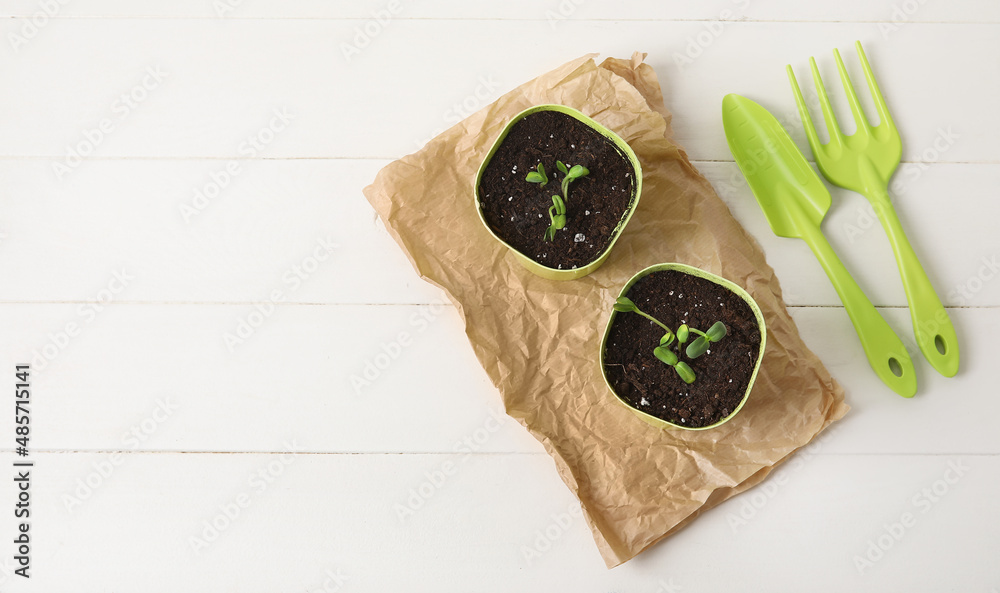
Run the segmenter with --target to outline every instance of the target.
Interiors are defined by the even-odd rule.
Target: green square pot
[[[616,393],[608,378],[605,367],[605,349],[611,327],[619,312],[613,311],[609,319],[601,342],[599,359],[602,374],[609,390],[619,402],[649,424],[658,428],[673,428],[694,431],[713,429],[729,421],[741,410],[748,398],[756,379],[764,354],[766,343],[766,328],[764,319],[759,307],[752,297],[743,288],[728,280],[695,267],[677,263],[661,263],[644,269],[633,276],[625,285],[618,296],[625,296],[633,285],[643,277],[654,272],[673,270],[705,279],[715,283],[734,293],[747,303],[753,312],[759,328],[761,339],[758,355],[748,384],[743,397],[738,406],[726,417],[711,425],[696,428],[669,422],[646,413],[633,407]]]
[[[476,211],[483,225],[492,236],[511,251],[519,263],[536,275],[553,280],[571,280],[583,277],[598,269],[608,257],[618,238],[630,219],[638,203],[641,193],[642,173],[640,164],[635,154],[626,142],[613,132],[579,111],[562,105],[544,104],[529,108],[515,115],[503,129],[480,166],[475,179],[474,192]],[[581,122],[610,140],[623,152],[633,168],[635,179],[635,190],[629,207],[617,225],[606,248],[592,262],[574,269],[557,269],[540,264],[517,250],[497,236],[487,223],[483,214],[479,190],[481,178],[486,167],[514,124],[527,116],[542,111],[554,111],[566,114]]]

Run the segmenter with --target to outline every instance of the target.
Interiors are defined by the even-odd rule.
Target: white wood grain
[[[39,354],[33,407],[32,580],[12,576],[11,544],[0,550],[0,591],[613,591],[816,590],[992,591],[1000,589],[991,561],[1000,553],[993,499],[1000,484],[1000,439],[990,422],[1000,411],[990,357],[1000,326],[1000,282],[994,282],[1000,153],[996,145],[1000,3],[847,0],[835,3],[739,0],[608,3],[567,0],[541,2],[189,0],[166,2],[11,0],[0,5],[5,93],[0,93],[0,371]],[[644,50],[662,80],[677,139],[769,256],[805,340],[845,387],[852,413],[760,487],[709,512],[693,525],[617,570],[605,570],[576,504],[539,444],[514,421],[498,422],[499,398],[472,354],[455,311],[417,277],[359,193],[380,168],[526,79],[587,52],[626,56]],[[732,162],[719,121],[720,100],[728,92],[744,93],[774,111],[809,155],[783,70],[789,62],[806,82],[808,56],[817,56],[840,116],[846,114],[829,50],[840,46],[853,75],[853,39],[862,39],[903,136],[905,160],[894,195],[900,216],[959,330],[963,369],[953,380],[936,375],[913,349],[905,301],[884,235],[868,218],[862,197],[837,189],[824,229],[859,282],[915,353],[921,392],[911,401],[891,394],[872,375],[837,297],[803,243],[774,237]],[[195,554],[190,540],[242,499],[247,505],[208,549]],[[856,565],[871,546],[892,541],[872,567]],[[242,343],[226,344],[226,335],[259,322]],[[2,512],[0,538],[14,535],[13,515]],[[351,379],[367,370],[374,379],[358,392]],[[65,159],[69,149],[91,151],[78,165]],[[7,440],[0,443],[0,464],[15,461]],[[12,434],[13,418],[3,414],[0,434]],[[906,512],[913,525],[892,539]],[[421,507],[402,520],[398,513],[410,502]],[[345,58],[345,43],[366,45]],[[195,191],[211,194],[198,208]]]
[[[665,82],[666,105],[674,110],[675,137],[697,160],[731,160],[718,116],[723,95],[735,91],[756,99],[790,122],[797,117],[783,66],[793,64],[801,73],[810,55],[821,56],[822,71],[834,83],[832,47],[849,48],[857,38],[864,42],[904,140],[904,160],[921,161],[943,129],[959,136],[936,160],[952,162],[999,162],[1000,150],[990,131],[1000,129],[1000,114],[993,107],[1000,79],[986,74],[996,69],[999,24],[908,24],[885,40],[876,23],[764,23],[728,22],[711,33],[704,22],[571,21],[553,31],[545,21],[412,20],[391,22],[357,54],[346,60],[342,43],[352,43],[355,21],[164,19],[110,19],[55,20],[19,51],[0,55],[9,86],[20,90],[4,97],[0,106],[23,122],[0,135],[0,155],[32,155],[65,162],[70,148],[92,145],[96,157],[239,157],[241,143],[270,123],[274,109],[285,110],[295,118],[256,157],[396,157],[413,151],[436,132],[538,73],[592,51],[626,57],[637,49],[650,52],[649,62]],[[162,81],[146,93],[134,89],[146,79],[149,68],[162,72]],[[98,142],[92,131],[106,118],[108,133]],[[145,100],[119,104],[120,96],[134,92]],[[264,39],[280,39],[282,43],[260,43]]]
[[[405,257],[376,222],[376,216],[360,193],[386,161],[247,160],[235,162],[235,175],[228,160],[113,160],[93,161],[64,184],[46,175],[47,163],[39,160],[0,161],[0,176],[8,190],[7,209],[0,217],[0,273],[22,280],[4,284],[0,292],[6,301],[84,301],[96,295],[114,272],[124,269],[135,278],[116,300],[134,302],[266,302],[273,289],[282,289],[287,303],[440,303],[442,294],[418,279]],[[214,196],[200,203],[195,194]]]
[[[85,301],[96,297],[115,271],[124,269],[136,279],[116,298],[117,302],[199,302],[238,303],[266,301],[274,288],[283,289],[286,302],[339,304],[434,303],[443,301],[440,292],[420,280],[360,194],[387,160],[238,160],[236,175],[228,174],[229,161],[210,159],[118,159],[93,161],[64,183],[46,175],[47,163],[37,159],[0,160],[0,175],[7,192],[4,212],[0,213],[0,276],[17,280],[0,284],[0,302]],[[993,231],[1000,216],[1000,202],[991,198],[1000,179],[1000,164],[905,164],[897,174],[901,189],[896,196],[896,208],[942,300],[949,306],[1000,306],[1000,240]],[[735,163],[698,162],[698,166],[743,225],[759,240],[781,281],[786,302],[792,305],[840,306],[839,299],[804,242],[773,236]],[[834,203],[823,228],[853,275],[877,305],[906,306],[906,302],[890,246],[862,196],[833,187]],[[323,240],[337,246],[324,262],[310,262]],[[197,210],[195,192],[214,194]],[[316,263],[316,268],[298,275],[294,268]]]
[[[432,455],[296,455],[179,455],[129,454],[102,480],[91,478],[109,457],[101,454],[39,455],[36,474],[33,579],[0,578],[5,592],[74,590],[86,593],[114,590],[272,592],[321,590],[332,572],[343,579],[342,591],[551,591],[555,583],[566,590],[713,591],[735,586],[748,591],[800,591],[805,581],[813,591],[861,590],[988,591],[998,583],[988,567],[1000,551],[1000,514],[969,511],[990,508],[1000,481],[1000,460],[995,456],[858,456],[816,455],[807,449],[751,494],[731,500],[634,561],[610,571],[603,568],[583,521],[569,513],[579,506],[558,480],[546,455],[476,455],[467,457]],[[877,562],[859,572],[855,561],[908,512],[910,525]],[[206,521],[223,528],[207,547],[194,551],[191,537],[206,539]],[[427,497],[413,500],[413,514],[399,512],[421,488]],[[0,515],[0,531],[12,532],[12,517]],[[89,477],[94,488],[80,486]]]
[[[441,0],[433,2],[370,0],[347,2],[327,2],[323,0],[174,0],[168,3],[132,2],[125,0],[90,0],[85,3],[57,0],[62,7],[57,10],[41,0],[7,0],[0,9],[0,16],[30,17],[48,8],[59,18],[89,17],[220,18],[368,19],[386,10],[396,19],[467,19],[552,20],[558,23],[568,20],[696,20],[833,21],[930,22],[937,23],[1000,22],[1000,8],[988,0],[961,0],[945,4],[915,1],[908,3],[897,0],[847,0],[830,4],[781,0],[716,0],[695,3],[678,0],[650,0],[621,3],[591,2],[583,0],[551,0],[539,3],[528,0],[514,0],[502,3],[479,1]]]
[[[901,166],[894,177],[898,190],[892,192],[894,207],[922,264],[944,305],[958,307],[996,307],[1000,302],[1000,240],[995,231],[1000,214],[1000,203],[993,198],[993,188],[1000,179],[1000,169],[993,165],[908,163]],[[698,168],[710,181],[736,217],[763,247],[780,280],[786,302],[793,305],[840,306],[839,298],[813,254],[803,241],[778,237],[773,234],[737,166],[733,163],[697,163]],[[827,183],[834,202],[823,224],[824,233],[848,269],[876,305],[906,306],[907,302],[891,247],[870,205],[862,196]]]
[[[838,434],[829,440],[830,451],[862,454],[877,453],[920,453],[925,454],[970,452],[994,454],[1000,452],[1000,438],[984,418],[967,415],[955,408],[967,405],[993,408],[997,392],[991,385],[989,356],[991,337],[1000,327],[1000,309],[951,309],[949,313],[957,329],[962,360],[960,372],[955,378],[944,378],[930,367],[915,344],[907,310],[899,308],[881,309],[882,314],[904,342],[914,362],[918,381],[918,393],[911,401],[898,397],[882,384],[871,370],[846,312],[841,308],[806,308],[793,308],[792,314],[807,345],[821,358],[835,378],[844,386],[852,409],[837,426]]]
[[[461,324],[453,307],[280,306],[248,335],[239,333],[240,321],[256,326],[255,306],[145,305],[115,305],[92,317],[79,315],[74,305],[14,305],[0,308],[12,340],[3,345],[5,369],[31,358],[35,369],[35,447],[57,450],[269,451],[279,449],[283,439],[295,436],[308,443],[311,451],[368,452],[420,451],[449,452],[461,447],[489,451],[541,451],[541,447],[501,411],[500,400],[464,338]],[[72,337],[65,328],[73,322],[80,328]]]
[[[475,359],[452,307],[400,306],[279,306],[245,342],[228,349],[224,336],[236,333],[240,319],[250,319],[254,305],[111,305],[90,321],[75,305],[29,304],[0,306],[0,322],[9,338],[0,348],[0,369],[32,359],[36,360],[35,446],[46,450],[277,451],[283,439],[297,437],[315,452],[451,452],[461,447],[494,452],[539,452],[542,448],[512,419],[498,426],[492,415],[502,409],[497,393]],[[843,308],[794,308],[793,313],[805,339],[844,386],[853,410],[828,445],[833,452],[931,454],[1000,453],[1000,439],[990,424],[1000,409],[989,371],[992,338],[1000,331],[1000,309],[953,309],[952,314],[960,336],[964,371],[954,379],[941,378],[925,363],[913,343],[905,309],[883,309],[883,313],[912,350],[921,390],[914,400],[901,399],[882,385],[871,371]],[[64,338],[67,323],[79,324],[78,336]],[[984,413],[967,415],[955,408],[958,402]],[[935,431],[912,430],[917,426],[935,426]],[[156,412],[165,401],[172,413]],[[12,419],[3,417],[0,426],[12,426]],[[371,385],[354,383],[368,376]],[[129,438],[136,425],[140,435]]]

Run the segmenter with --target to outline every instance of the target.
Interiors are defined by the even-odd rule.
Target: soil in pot
[[[634,408],[674,424],[695,428],[711,425],[726,417],[739,406],[753,373],[761,343],[760,331],[753,310],[741,297],[712,281],[673,270],[654,272],[638,280],[626,294],[641,310],[659,320],[674,331],[682,324],[705,331],[718,320],[727,325],[728,333],[720,342],[712,344],[710,351],[694,360],[679,355],[694,371],[697,379],[691,384],[685,383],[671,367],[656,358],[653,352],[664,332],[662,328],[635,313],[618,313],[609,331],[605,351],[605,369],[610,384],[618,395]]]
[[[610,140],[573,117],[556,111],[541,111],[528,115],[514,124],[484,170],[480,180],[479,193],[485,220],[495,234],[516,250],[544,266],[557,269],[571,269],[584,266],[596,259],[610,244],[614,232],[633,200],[636,183],[634,170],[627,156]],[[571,182],[566,203],[566,226],[555,233],[553,241],[544,241],[545,232],[551,222],[548,211],[554,194],[561,194],[560,184],[564,175],[555,167],[558,160],[569,166],[581,165],[589,169],[589,174]],[[550,181],[543,187],[525,180],[527,173],[535,169],[541,162]]]

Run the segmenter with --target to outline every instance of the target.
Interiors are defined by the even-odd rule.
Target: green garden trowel
[[[774,233],[778,236],[803,239],[813,251],[836,290],[855,328],[870,364],[879,378],[894,391],[904,397],[911,397],[916,393],[917,383],[912,361],[904,345],[850,275],[821,231],[821,223],[831,204],[829,192],[777,120],[760,105],[739,95],[729,94],[723,99],[723,123],[729,146]]]

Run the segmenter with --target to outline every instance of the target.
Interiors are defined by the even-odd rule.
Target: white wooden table
[[[0,565],[1,591],[722,591],[1000,591],[1000,530],[996,335],[1000,335],[999,202],[995,191],[1000,181],[1000,5],[992,0],[940,2],[918,0],[634,2],[624,7],[584,0],[477,2],[210,0],[135,3],[122,0],[10,0],[0,6],[5,45],[0,52],[0,385],[11,394],[16,363],[33,363],[30,452],[16,455],[13,400],[0,413]],[[678,141],[769,255],[804,338],[847,390],[851,413],[766,483],[708,513],[680,533],[619,568],[606,571],[575,503],[541,446],[513,421],[498,422],[499,398],[473,357],[454,310],[416,276],[360,194],[380,168],[519,83],[589,51],[625,57],[643,50],[660,77]],[[853,40],[863,41],[904,139],[904,159],[895,193],[899,214],[958,328],[963,358],[960,376],[944,380],[918,359],[919,396],[907,402],[877,382],[831,286],[803,243],[774,237],[726,149],[719,104],[727,91],[748,95],[780,115],[801,147],[806,147],[784,71],[787,62],[804,78],[812,54],[835,89],[832,48],[841,47],[854,74]],[[911,346],[912,330],[888,242],[859,195],[833,188],[834,205],[823,228],[864,289]],[[30,580],[16,575],[15,461],[30,460]]]

